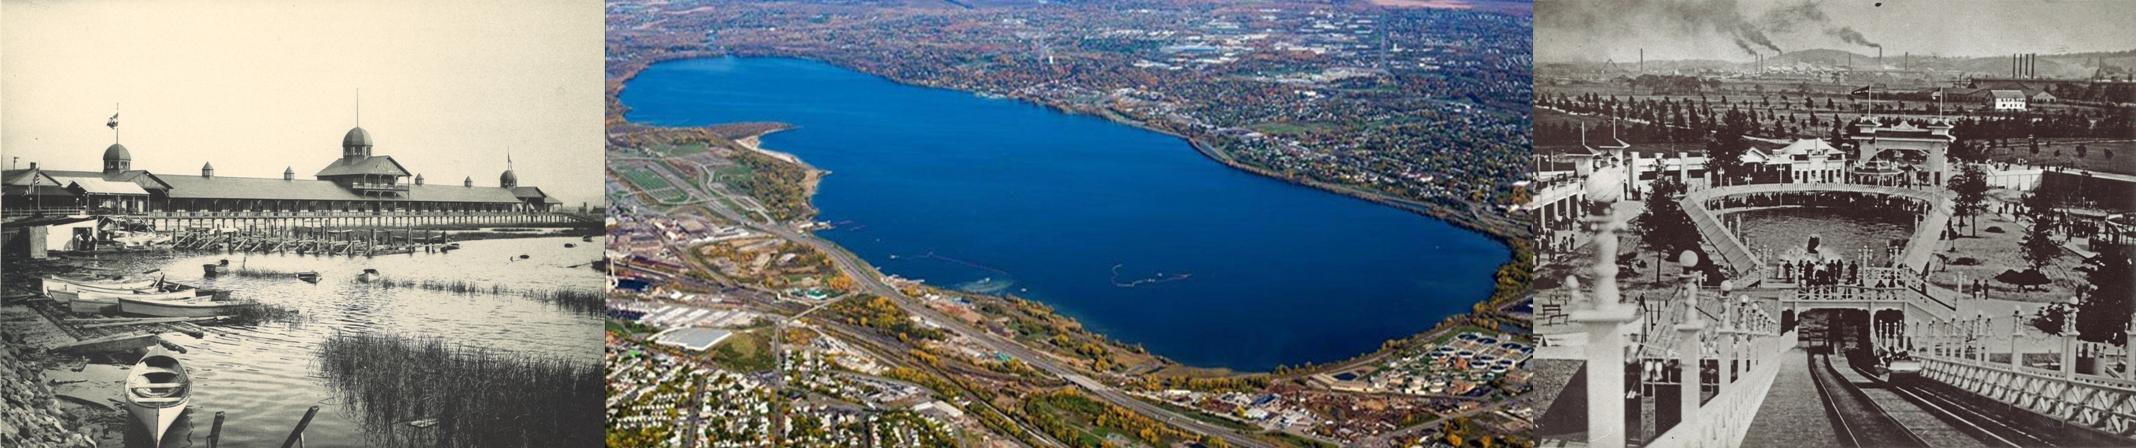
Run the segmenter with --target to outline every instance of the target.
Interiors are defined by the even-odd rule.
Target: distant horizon
[[[1636,61],[1642,48],[1648,61],[1681,60],[1752,61],[1754,52],[1768,56],[1808,49],[1832,49],[1872,55],[1881,47],[1887,58],[1907,53],[1979,58],[2018,53],[2058,54],[2125,51],[2136,47],[2136,40],[2125,32],[2126,23],[2136,23],[2136,11],[2128,2],[2097,0],[1930,1],[1926,0],[1840,1],[1813,2],[1797,0],[1633,0],[1598,2],[1570,0],[1540,0],[1535,3],[1535,59],[1538,63]]]
[[[2058,53],[2038,52],[2029,52],[2041,57],[2070,57],[2074,55],[2100,53],[2136,56],[2136,46],[2128,49],[2118,50],[2075,51]],[[1756,61],[1755,57],[1745,55],[1742,59],[1720,58],[1696,58],[1660,59],[1649,57],[1645,61],[1650,63],[1657,62],[1685,62],[1704,61],[1734,63],[1751,63]],[[1766,55],[1767,57],[1816,51],[1835,51],[1873,58],[1876,50],[1872,49],[1865,53],[1859,50],[1823,47],[1790,50]],[[2006,54],[1955,55],[1941,54],[1911,53],[1911,57],[1927,57],[1947,59],[1971,59],[2005,57],[2011,56]],[[1574,64],[1611,62],[1626,63],[1636,62],[1636,60],[1622,61],[1591,59],[1571,59],[1551,61],[1537,61],[1544,64]],[[1885,58],[1903,57],[1909,53],[1892,53],[1886,52]]]

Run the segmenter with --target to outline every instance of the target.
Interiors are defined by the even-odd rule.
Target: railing
[[[408,210],[392,211],[353,211],[349,212],[333,211],[155,211],[136,214],[131,216],[159,218],[188,218],[192,217],[215,218],[299,218],[322,217],[433,216],[485,216],[536,215],[553,214],[549,212],[529,211],[426,211]]]
[[[2031,368],[2013,368],[2009,365],[1929,356],[1921,358],[1924,363],[1924,376],[1966,391],[2042,415],[2124,437],[2136,436],[2136,381],[2078,375],[2068,377]]]
[[[410,187],[406,184],[366,182],[356,182],[349,184],[349,188],[362,190],[387,191],[409,191]]]
[[[1720,254],[1735,272],[1737,278],[1747,279],[1753,282],[1762,279],[1762,262],[1756,257],[1710,212],[1706,210],[1702,200],[1690,194],[1678,202],[1694,222],[1698,232],[1719,249]]]
[[[1682,422],[1658,436],[1646,446],[1652,448],[1740,446],[1752,421],[1756,416],[1779,371],[1786,363],[1777,361],[1794,347],[1797,335],[1792,331],[1779,335],[1755,335],[1747,359],[1759,361],[1733,382],[1724,384],[1720,393],[1698,406],[1695,413],[1688,413]],[[1683,393],[1695,398],[1701,394],[1695,387],[1699,382],[1685,380]]]
[[[0,216],[11,218],[34,216],[69,216],[87,214],[87,209],[83,207],[17,207],[0,207]]]

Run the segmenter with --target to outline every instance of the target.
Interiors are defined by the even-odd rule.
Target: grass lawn
[[[713,362],[739,371],[750,372],[766,371],[775,367],[776,357],[772,350],[771,342],[761,329],[736,332],[719,344],[708,354]]]
[[[672,188],[672,184],[656,173],[646,168],[632,166],[616,168],[626,180],[649,192]]]
[[[650,150],[663,156],[670,157],[691,155],[704,153],[709,150],[708,145],[702,142],[690,142],[682,144],[660,144],[649,147]]]
[[[727,179],[735,177],[744,177],[753,175],[756,172],[754,168],[746,165],[736,164],[716,168],[713,173],[716,178],[721,179]]]

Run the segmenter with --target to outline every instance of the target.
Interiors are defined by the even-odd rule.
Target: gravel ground
[[[97,444],[87,436],[78,433],[73,429],[82,427],[82,420],[63,411],[46,384],[42,371],[43,363],[31,356],[17,335],[0,335],[0,447],[93,447]]]

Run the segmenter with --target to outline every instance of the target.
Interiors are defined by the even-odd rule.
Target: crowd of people
[[[1833,259],[1820,261],[1804,260],[1781,262],[1780,279],[1792,281],[1805,286],[1862,285],[1859,262]]]

